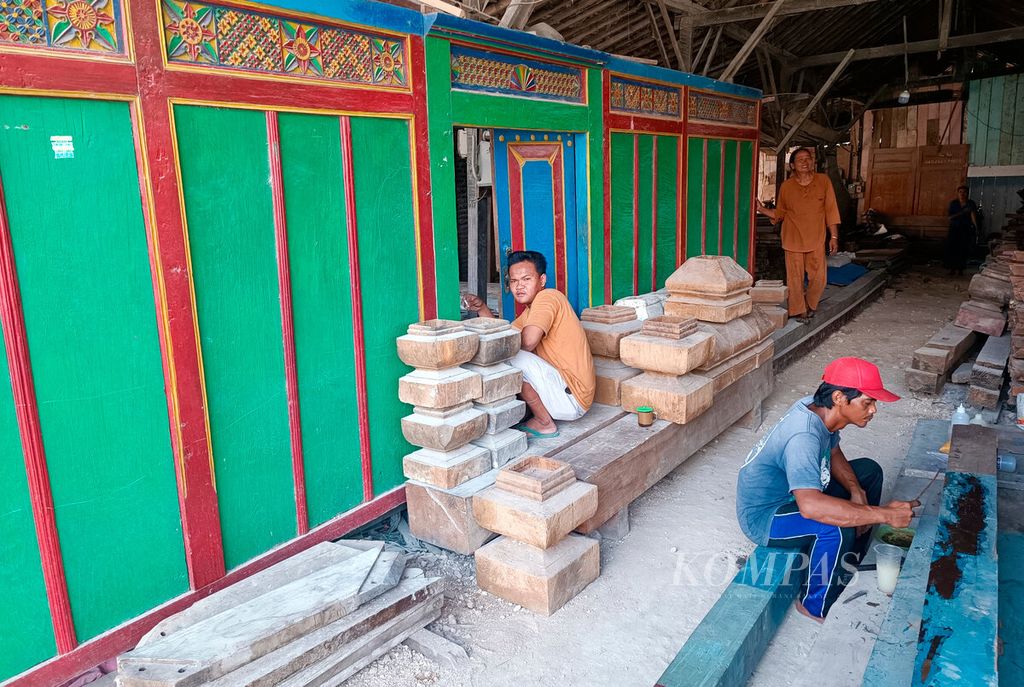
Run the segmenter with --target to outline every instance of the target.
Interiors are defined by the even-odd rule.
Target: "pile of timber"
[[[1006,251],[1012,289],[1012,297],[1009,308],[1009,323],[1011,338],[1009,368],[1010,380],[1010,396],[1015,397],[1024,391],[1024,250],[1017,249],[1021,240],[1024,240],[1024,231],[1018,232],[1017,227],[1024,224],[1024,206],[1020,211],[1008,217],[1010,221],[1004,234],[1004,243],[1009,242],[1011,236],[1017,244]],[[1024,188],[1019,193],[1024,194]]]
[[[506,363],[520,350],[520,335],[505,319],[481,318],[466,321],[432,320],[410,325],[406,334],[396,339],[400,360],[416,369],[399,380],[399,400],[413,406],[413,413],[401,419],[402,433],[408,442],[421,448],[403,459],[410,527],[414,536],[441,547],[469,555],[491,535],[482,528],[452,528],[448,519],[435,505],[447,501],[460,502],[464,511],[471,495],[493,483],[493,471],[527,451],[526,434],[512,428],[525,416],[525,404],[516,397],[522,386],[522,372]]]
[[[922,347],[914,351],[911,367],[906,369],[906,378],[907,386],[911,391],[932,394],[941,392],[950,370],[957,366],[961,360],[974,344],[977,335],[974,331],[951,323],[943,327]]]
[[[577,480],[573,468],[565,462],[540,456],[529,456],[499,471],[494,486],[476,495],[473,500],[473,512],[478,523],[485,528],[501,535],[475,552],[477,582],[480,588],[542,615],[551,615],[599,576],[600,558],[598,540],[570,533],[596,513],[598,504],[598,487]]]
[[[691,421],[712,408],[715,396],[744,376],[771,362],[775,347],[769,335],[777,328],[760,308],[754,308],[750,292],[753,279],[731,258],[723,256],[698,256],[687,260],[665,281],[670,297],[664,303],[665,315],[644,320],[639,332],[624,337],[620,343],[621,360],[628,366],[645,371],[621,383],[621,407],[631,413],[643,406],[652,407],[658,418],[681,425]]]
[[[970,299],[961,304],[955,322],[959,326],[990,336],[1001,336],[1006,327],[1007,321],[1006,309],[1012,297],[1012,290],[1008,257],[1009,250],[998,246],[991,253],[979,273],[972,277],[968,290]]]
[[[967,400],[969,405],[980,408],[993,409],[997,407],[1004,382],[1010,353],[1011,335],[1008,333],[1002,336],[992,336],[988,337],[977,358],[971,370]]]
[[[384,550],[383,542],[347,541],[322,543],[195,603],[188,609],[159,623],[130,651],[118,657],[117,684],[123,687],[179,687],[202,684],[211,687],[290,687],[335,686],[440,616],[443,600],[443,578],[425,578],[421,569],[405,569],[405,555]]]

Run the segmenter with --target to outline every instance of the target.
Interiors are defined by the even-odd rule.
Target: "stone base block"
[[[469,362],[476,365],[485,366],[505,361],[515,356],[520,349],[521,343],[521,333],[510,325],[506,320],[494,318],[474,318],[463,322],[465,328],[479,336],[479,344],[476,354]]]
[[[620,347],[621,360],[628,365],[635,368],[672,375],[682,375],[704,364],[711,353],[714,343],[714,336],[711,332],[700,330],[695,333],[678,340],[674,340],[640,333],[632,335],[622,340]]]
[[[576,482],[575,472],[570,464],[543,456],[532,455],[524,458],[499,471],[496,481],[496,488],[535,501],[544,501]]]
[[[753,283],[752,276],[730,257],[724,256],[701,255],[689,258],[666,279],[665,288],[674,295],[682,294],[689,296],[708,297],[717,299],[730,298],[740,293],[746,294]]]
[[[487,419],[486,433],[492,435],[505,430],[519,423],[525,415],[527,405],[522,401],[513,397],[498,400],[494,403],[476,403],[476,408],[485,414]]]
[[[755,304],[776,305],[783,305],[787,303],[788,299],[788,287],[782,284],[765,284],[762,280],[755,283],[749,292],[752,300]]]
[[[771,323],[775,330],[781,329],[787,325],[789,317],[788,312],[786,307],[754,303],[757,308]]]
[[[475,372],[456,367],[440,370],[415,370],[399,379],[399,399],[403,402],[411,405],[429,408],[445,408],[459,405],[478,398],[481,394],[482,384],[480,375]]]
[[[726,323],[751,313],[753,304],[749,295],[745,293],[722,300],[692,296],[681,296],[673,295],[665,302],[665,314],[692,317],[705,322]]]
[[[500,468],[524,454],[528,447],[528,439],[526,434],[518,430],[508,429],[494,434],[485,434],[471,443],[475,445],[486,449],[490,452],[492,468]]]
[[[920,370],[941,374],[945,374],[951,365],[952,351],[938,348],[932,348],[925,346],[914,351],[913,356],[913,368]]]
[[[417,369],[444,369],[458,366],[470,360],[476,354],[479,343],[479,335],[465,330],[461,322],[445,320],[432,320],[410,325],[407,334],[397,338],[398,357],[406,364]]]
[[[550,548],[578,526],[596,513],[598,501],[596,486],[584,482],[576,481],[542,501],[535,500],[494,487],[481,492],[473,499],[473,513],[479,525],[487,529],[542,549]]]
[[[648,406],[653,407],[658,418],[678,424],[684,424],[699,416],[711,407],[714,399],[713,382],[710,378],[690,373],[679,377],[648,372],[624,382],[621,387],[622,393],[621,405],[624,410],[635,412],[638,406]]]
[[[522,371],[503,363],[481,366],[470,364],[465,365],[465,369],[481,375],[482,384],[481,393],[474,399],[480,403],[492,403],[502,399],[516,396],[521,391],[523,378]]]
[[[478,438],[484,434],[487,428],[488,418],[486,414],[474,408],[470,408],[446,418],[433,417],[416,413],[402,418],[401,423],[403,435],[410,444],[443,452],[455,450]]]
[[[583,320],[582,325],[590,346],[592,355],[598,356],[619,357],[620,343],[623,338],[640,330],[642,325],[640,320],[634,319],[628,321],[609,324]]]
[[[445,489],[453,488],[492,469],[490,452],[485,448],[470,444],[450,452],[439,452],[428,449],[421,449],[403,457],[403,473],[407,478]]]
[[[548,616],[555,612],[597,578],[600,573],[599,543],[595,540],[577,535],[571,535],[550,549],[542,550],[502,536],[476,552],[477,583],[480,588],[508,601],[515,603],[537,614]]]
[[[701,375],[712,380],[714,393],[718,394],[745,375],[764,364],[771,362],[774,352],[774,340],[767,339],[761,343],[741,353],[737,354],[717,365],[701,372]]]
[[[472,499],[476,493],[493,485],[498,470],[491,470],[450,490],[441,489],[422,483],[410,481],[406,485],[406,496],[410,528],[413,535],[420,539],[445,549],[469,556],[492,537],[493,533],[477,524],[472,512]]]
[[[594,401],[601,404],[616,406],[620,405],[621,383],[626,380],[639,375],[643,371],[627,366],[618,359],[594,356],[594,363],[596,384]]]
[[[906,368],[906,380],[907,386],[910,391],[930,394],[937,394],[941,392],[945,382],[945,373],[942,374],[909,368]]]

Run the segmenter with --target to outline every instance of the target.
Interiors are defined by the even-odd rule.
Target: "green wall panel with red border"
[[[359,438],[355,388],[355,367],[348,251],[339,119],[333,116],[281,113],[278,121],[287,227],[305,483],[310,527],[314,527],[359,504],[363,497]]]
[[[351,121],[356,215],[358,234],[368,402],[374,493],[380,494],[403,483],[402,458],[415,449],[404,440],[400,428],[400,419],[411,412],[410,407],[398,401],[398,378],[410,371],[397,357],[395,339],[406,332],[408,325],[419,320],[419,298],[409,122],[401,119],[353,117]]]
[[[754,165],[754,141],[740,141],[739,146],[739,177],[737,222],[739,227],[738,244],[736,248],[737,262],[749,270],[753,267],[750,254],[750,243],[752,227],[751,209],[753,180],[755,172]]]
[[[658,289],[664,287],[665,281],[677,268],[676,258],[677,240],[678,181],[679,171],[678,167],[679,137],[673,136],[658,136],[656,143],[658,151],[657,194],[657,228],[656,281]]]
[[[706,139],[698,137],[690,137],[687,142],[686,161],[685,254],[686,258],[702,254],[703,226],[703,205],[705,197],[704,180],[704,156]]]
[[[251,110],[178,105],[174,109],[204,373],[216,483],[226,566],[231,569],[297,535],[297,526],[283,351],[279,289],[265,113]]]
[[[188,584],[152,279],[129,103],[94,100],[0,96],[0,161],[42,435],[54,505],[56,524],[77,639],[83,642],[186,591]],[[27,570],[26,585],[3,604],[19,606],[38,598],[37,558],[26,561],[24,551],[18,564]],[[53,636],[43,628],[34,651],[20,654],[19,662],[49,652]],[[73,151],[59,155],[52,148],[52,136],[67,136]],[[16,547],[28,547],[35,533],[15,535]],[[39,609],[22,618],[25,624],[39,626]],[[5,500],[5,510],[24,499]],[[20,477],[3,488],[16,490]]]
[[[638,230],[637,235],[637,260],[636,269],[638,277],[637,281],[639,293],[651,292],[653,247],[652,246],[654,213],[652,192],[654,179],[653,158],[654,135],[639,135],[637,139],[638,154],[637,205]]]
[[[610,133],[610,215],[611,253],[607,269],[611,270],[612,300],[633,295],[633,251],[634,237],[633,233],[634,221],[634,135],[630,133]]]
[[[720,254],[719,238],[721,229],[721,205],[722,171],[721,166],[723,141],[716,139],[708,139],[707,144],[707,171],[704,183],[704,195],[706,200],[705,211],[705,254],[712,255]]]
[[[722,199],[721,224],[722,228],[719,254],[735,258],[735,246],[737,227],[736,220],[737,182],[737,158],[738,140],[726,140],[722,142],[723,148],[723,154],[724,176],[721,191]]]

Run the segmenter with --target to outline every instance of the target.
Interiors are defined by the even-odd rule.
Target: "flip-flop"
[[[545,439],[558,437],[560,433],[557,431],[550,433],[543,433],[530,427],[524,423],[514,426],[513,429],[517,429],[526,433],[536,438]]]

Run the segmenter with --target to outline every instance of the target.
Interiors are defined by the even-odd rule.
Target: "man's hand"
[[[834,255],[838,253],[839,249],[839,241],[837,236],[831,236],[829,240],[829,254]]]
[[[912,509],[920,505],[920,501],[905,501],[893,500],[884,506],[886,517],[886,523],[897,528],[904,528],[909,525],[913,516],[913,511]]]
[[[481,317],[493,317],[493,314],[483,299],[474,294],[465,294],[462,298],[466,305],[467,309],[477,312]]]

